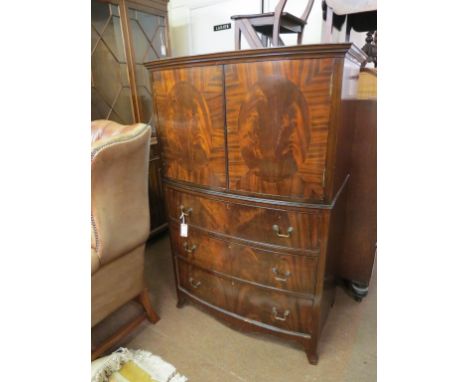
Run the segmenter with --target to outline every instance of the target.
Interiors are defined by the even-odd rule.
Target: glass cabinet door
[[[124,46],[119,8],[115,5],[91,0],[91,69],[92,75],[91,98],[92,102],[91,109],[91,119],[109,119],[122,124],[130,124],[135,122],[134,117],[126,56]]]
[[[164,17],[139,10],[130,7],[128,13],[134,57],[135,74],[136,84],[140,108],[141,106],[140,115],[142,122],[150,123],[155,133],[155,125],[153,107],[153,102],[151,80],[149,71],[144,67],[144,63],[167,56],[166,22]]]

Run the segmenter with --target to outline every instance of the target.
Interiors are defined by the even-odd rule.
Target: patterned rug
[[[108,356],[100,358],[92,362],[91,367],[91,382],[187,382],[187,378],[179,374],[174,366],[149,352],[141,350],[131,350],[124,348],[120,348],[115,352]]]

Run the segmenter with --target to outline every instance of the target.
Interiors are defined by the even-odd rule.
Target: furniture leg
[[[234,33],[235,39],[235,50],[240,50],[241,48],[241,31],[239,23],[240,22],[236,20],[235,23],[235,29]]]
[[[313,365],[317,365],[318,363],[318,358],[317,345],[317,341],[313,339],[312,338],[309,342],[308,346],[306,348],[306,353],[309,363]]]
[[[97,346],[94,350],[92,350],[91,356],[91,360],[94,360],[98,358],[110,349],[119,343],[136,328],[146,319],[146,314],[142,313],[137,317],[125,326],[120,329],[114,334],[107,339],[101,344]]]
[[[368,285],[367,285],[360,283],[354,282],[350,282],[349,287],[350,287],[350,291],[353,297],[357,302],[361,302],[363,298],[367,296],[368,292]]]
[[[303,31],[304,29],[302,28],[300,33],[298,33],[297,40],[297,44],[300,45],[302,44],[303,35]]]
[[[154,310],[151,304],[149,297],[148,289],[146,287],[135,299],[141,304],[145,312],[140,314],[134,319],[126,325],[121,328],[114,334],[108,338],[101,344],[99,344],[94,350],[93,348],[91,356],[92,360],[98,358],[110,349],[119,343],[127,336],[136,328],[146,319],[154,324],[160,320],[159,316],[157,314]]]
[[[241,31],[251,47],[254,48],[262,48],[263,46],[261,41],[251,24],[246,20],[241,20],[241,24],[239,25],[241,30]]]
[[[180,309],[181,308],[186,304],[186,297],[179,293],[178,294],[177,307],[178,308]]]
[[[154,324],[160,320],[159,316],[157,314],[154,310],[151,304],[149,296],[148,289],[146,288],[139,294],[138,299],[139,303],[143,306],[144,310],[145,310],[146,316],[150,322]]]
[[[345,24],[346,24],[345,41],[348,42],[350,41],[350,37],[352,25],[351,22],[349,15],[347,15],[346,18]]]

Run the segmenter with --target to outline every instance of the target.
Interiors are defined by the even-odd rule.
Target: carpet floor
[[[264,335],[240,333],[228,327],[189,303],[180,309],[176,308],[175,284],[168,235],[164,234],[148,243],[145,261],[145,272],[153,306],[162,319],[156,324],[144,323],[119,345],[132,349],[143,349],[159,356],[176,367],[179,372],[195,382],[236,382],[240,381],[265,382],[313,381],[322,382],[373,382],[377,380],[376,312],[377,304],[377,283],[375,270],[369,289],[369,295],[360,303],[355,302],[342,288],[338,288],[335,302],[321,336],[319,348],[319,362],[317,366],[310,365],[303,350],[297,345]],[[99,342],[134,315],[141,312],[139,305],[131,302],[94,328],[92,332],[92,343]]]

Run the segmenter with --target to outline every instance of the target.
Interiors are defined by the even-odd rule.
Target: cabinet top
[[[233,51],[221,52],[199,55],[164,58],[143,64],[151,71],[176,68],[209,65],[220,65],[241,62],[246,62],[268,60],[311,58],[346,57],[355,61],[360,64],[366,59],[366,55],[362,50],[352,43],[338,43],[334,44],[321,44],[299,45],[271,48],[252,49]]]

